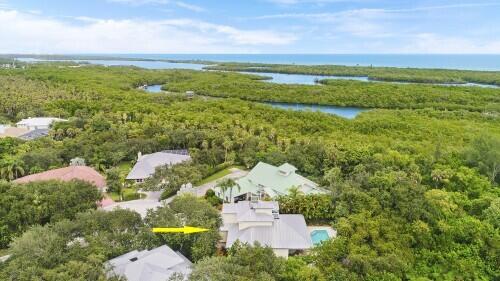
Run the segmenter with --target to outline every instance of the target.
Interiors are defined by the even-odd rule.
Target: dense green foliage
[[[304,280],[313,281],[322,281],[321,273],[315,268],[311,268],[302,259],[293,257],[287,260],[275,256],[272,249],[261,246],[257,244],[252,246],[236,244],[228,251],[228,257],[213,257],[204,259],[196,265],[190,279],[194,281],[224,281],[229,280],[248,281],[252,280],[267,281],[279,280],[280,281],[300,281]]]
[[[307,222],[327,222],[334,218],[334,213],[335,209],[331,197],[332,196],[328,194],[322,195],[309,195],[293,194],[293,193],[287,196],[281,196],[277,198],[280,208],[280,213],[287,214],[302,214]]]
[[[240,63],[217,63],[219,64],[206,67],[205,69],[231,71],[260,72],[292,74],[300,74],[323,75],[340,76],[367,77],[371,80],[424,83],[465,83],[470,82],[500,85],[500,71],[482,71],[460,70],[438,69],[406,68],[384,67],[351,66],[333,65],[294,65],[272,64]]]
[[[138,214],[130,211],[122,210],[111,211],[113,212],[94,211],[78,214],[73,221],[64,220],[54,224],[33,227],[12,243],[11,251],[12,255],[8,261],[0,265],[0,280],[31,281],[35,280],[54,281],[66,280],[91,281],[107,280],[105,276],[105,269],[103,263],[107,260],[137,248],[142,248],[140,231],[144,232],[142,220]]]
[[[182,233],[176,234],[169,233],[167,234],[157,234],[152,237],[150,243],[159,246],[165,244],[169,245],[173,249],[181,251],[187,257],[191,260],[196,261],[214,254],[216,250],[216,244],[219,238],[219,231],[222,221],[217,210],[206,201],[202,199],[187,195],[177,197],[168,205],[149,212],[144,221],[147,227],[151,228],[156,227],[183,227],[183,225],[200,227],[209,229],[209,231],[191,235],[186,235]]]
[[[181,252],[195,261],[214,254],[221,220],[217,211],[204,200],[187,196],[177,198],[169,205],[150,212],[143,222],[138,213],[126,210],[116,210],[108,212],[100,211],[90,211],[77,214],[72,221],[66,219],[43,226],[36,226],[26,231],[22,236],[15,239],[11,246],[10,252],[12,255],[5,264],[0,263],[0,280],[17,280],[21,281],[42,280],[50,281],[63,280],[106,280],[106,269],[103,262],[133,250],[158,247],[166,243],[172,248]],[[153,234],[150,228],[155,227],[182,226],[184,223],[209,228],[209,232],[191,235],[173,235]]]
[[[181,92],[192,90],[201,95],[217,97],[232,97],[261,102],[280,102],[314,104],[346,106],[354,106],[372,108],[408,108],[412,109],[427,108],[454,110],[462,109],[474,111],[499,113],[500,109],[499,89],[493,89],[474,87],[451,87],[431,85],[407,84],[372,83],[344,80],[327,80],[323,86],[316,85],[280,84],[265,82],[258,78],[236,73],[215,72],[205,73],[199,72],[179,79],[169,80],[165,87],[168,91]]]
[[[0,182],[0,248],[6,247],[12,239],[26,230],[33,225],[41,225],[66,219],[73,219],[77,213],[91,209],[96,209],[98,201],[101,199],[101,195],[95,186],[84,182],[78,181],[66,182],[49,181],[45,182],[38,182],[20,185]]]
[[[70,122],[56,124],[49,137],[29,142],[0,138],[0,158],[23,168],[25,174],[65,165],[73,157],[82,157],[92,166],[104,170],[135,161],[137,152],[148,153],[166,149],[189,149],[193,160],[180,175],[191,177],[196,166],[214,169],[220,165],[237,164],[252,168],[259,160],[277,165],[288,162],[297,167],[300,173],[320,183],[331,191],[330,200],[320,201],[332,209],[322,216],[307,198],[299,198],[305,205],[298,210],[283,204],[283,210],[310,212],[309,220],[327,222],[337,229],[339,237],[317,248],[308,259],[286,267],[299,269],[296,276],[319,274],[327,280],[493,280],[500,278],[499,265],[500,217],[498,177],[500,126],[500,91],[493,89],[415,85],[396,85],[342,81],[327,86],[307,86],[270,84],[242,74],[186,71],[156,71],[125,67],[86,67],[74,68],[37,65],[25,70],[0,70],[0,119],[13,122],[27,116],[50,115],[70,118]],[[166,242],[177,248],[184,247],[185,253],[196,260],[203,259],[195,272],[222,270],[221,276],[249,276],[230,271],[233,265],[251,274],[247,257],[255,255],[244,250],[241,259],[206,258],[214,253],[215,230],[204,236],[183,241],[132,230],[117,244],[118,248],[102,254],[97,261],[78,257],[79,266],[90,266],[137,246],[135,238],[143,248]],[[184,214],[188,221],[216,229],[219,219],[208,202],[185,202],[186,208],[172,205],[153,212],[146,220],[147,228],[159,223],[181,225],[175,214]],[[315,112],[291,112],[241,100],[236,98],[259,101],[301,102],[386,108],[367,111],[352,120]],[[192,90],[204,95],[234,98],[229,99],[187,98],[179,94],[148,94],[135,88],[144,83],[167,83],[168,90],[181,92]],[[69,274],[71,257],[55,250],[57,262],[37,269],[50,271],[57,267],[59,274]],[[1,270],[6,275],[13,271],[30,276],[31,268],[22,266],[30,254],[24,252],[24,258],[14,259]],[[267,274],[264,280],[282,280],[276,272],[263,269]],[[95,245],[113,245],[110,238]],[[52,231],[57,225],[50,224],[42,231]],[[12,249],[21,257],[24,249],[16,250],[15,242]]]

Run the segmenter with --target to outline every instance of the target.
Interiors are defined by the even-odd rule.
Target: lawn
[[[136,192],[136,189],[132,188],[127,188],[123,189],[123,201],[128,201],[132,200],[141,199],[145,198],[145,194],[139,193]],[[107,194],[116,202],[119,202],[120,200],[119,194],[115,192],[111,192]]]
[[[10,254],[10,249],[8,248],[6,249],[0,249],[0,257]]]
[[[211,175],[211,176],[205,178],[199,182],[194,185],[198,186],[214,181],[223,177],[231,173],[230,169],[234,168],[243,169],[241,170],[246,169],[242,166],[231,166],[233,167],[229,167],[216,173]]]

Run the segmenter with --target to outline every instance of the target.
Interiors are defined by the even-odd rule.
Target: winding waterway
[[[362,112],[369,110],[367,109],[355,107],[346,107],[326,105],[313,105],[309,104],[289,103],[271,102],[267,102],[267,104],[275,108],[284,109],[288,109],[296,111],[316,111],[335,115],[349,119],[352,119]]]
[[[197,70],[201,71],[207,65],[192,63],[177,63],[162,61],[120,60],[47,60],[32,58],[16,58],[19,60],[25,62],[38,62],[57,61],[68,62],[87,63],[108,66],[134,66],[149,69],[184,69]],[[241,72],[239,73],[257,75],[273,78],[263,81],[282,84],[292,84],[315,85],[318,80],[325,79],[353,80],[365,82],[390,83],[401,84],[409,84],[409,82],[376,81],[375,80],[371,80],[367,77],[343,76],[328,76],[299,74],[287,74],[263,72]],[[432,84],[428,83],[417,83],[420,84],[447,86],[475,87],[492,88],[500,89],[500,86],[475,83],[453,84],[442,84],[436,83]]]

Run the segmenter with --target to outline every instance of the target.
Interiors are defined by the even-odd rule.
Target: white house
[[[169,165],[173,165],[181,163],[190,160],[191,158],[187,152],[182,150],[178,151],[164,151],[151,154],[143,155],[140,152],[138,155],[138,159],[136,163],[126,178],[128,180],[132,180],[138,183],[142,183],[146,179],[150,177],[155,173],[155,169],[162,166]]]
[[[174,252],[171,248],[164,244],[163,246],[150,250],[139,251],[135,250],[113,259],[106,262],[109,277],[117,276],[122,277],[129,281],[167,281],[175,273],[183,275],[185,281],[191,272],[192,263],[179,252]]]
[[[279,207],[277,202],[271,201],[259,201],[255,202],[247,201],[241,201],[237,203],[224,203],[222,212],[223,225],[220,230],[223,243],[227,249],[232,246],[236,241],[252,245],[257,241],[263,246],[267,246],[271,247],[277,256],[287,257],[291,254],[307,250],[312,247],[312,240],[303,215],[297,214],[279,214]]]
[[[31,118],[23,119],[16,124],[18,128],[24,128],[29,130],[33,130],[46,129],[44,130],[50,129],[50,126],[55,122],[59,122],[66,121],[68,120],[58,118],[50,117],[34,117],[36,118]]]

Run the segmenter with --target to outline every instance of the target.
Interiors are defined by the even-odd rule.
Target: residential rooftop
[[[312,242],[304,217],[299,214],[279,214],[279,207],[277,202],[272,201],[268,202],[262,201],[255,202],[247,201],[240,201],[236,203],[224,203],[222,211],[223,225],[220,229],[225,243],[225,247],[228,248],[238,241],[242,243],[247,243],[252,245],[256,242],[262,245],[272,247],[277,255],[284,256],[288,256],[290,251],[297,251],[306,250],[312,247]]]
[[[49,126],[54,122],[67,121],[67,120],[54,117],[32,117],[34,118],[29,118],[23,119],[17,123],[17,126],[23,126],[36,127],[40,126],[44,127]]]
[[[135,250],[110,260],[106,264],[110,271],[109,276],[120,276],[125,278],[129,281],[167,281],[175,273],[180,273],[184,275],[184,280],[186,280],[191,271],[192,263],[179,252],[176,252],[166,245],[150,250],[139,251]]]
[[[224,194],[219,187],[215,190],[219,197],[225,199],[231,197],[235,198],[238,197],[242,200],[249,200],[251,196],[256,196],[262,199],[262,193],[272,198],[282,195],[286,195],[292,187],[297,187],[303,194],[311,194],[324,193],[324,191],[314,182],[296,173],[297,168],[287,162],[278,167],[263,162],[259,162],[249,173],[247,176],[236,180],[237,186],[231,190],[227,190]]]
[[[45,172],[30,175],[16,179],[14,182],[19,183],[26,183],[39,181],[58,180],[63,181],[80,180],[88,182],[94,185],[102,190],[106,187],[106,181],[104,177],[91,167],[85,166],[68,166],[68,167],[50,170]]]
[[[133,168],[127,176],[126,179],[131,180],[143,180],[150,177],[155,173],[155,169],[162,166],[169,165],[173,165],[181,163],[190,160],[191,158],[187,153],[187,155],[180,152],[175,153],[162,151],[150,154],[142,155],[139,154],[137,163],[135,164]]]

